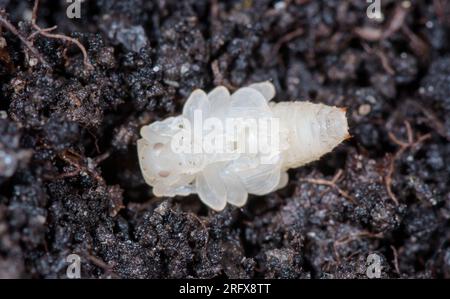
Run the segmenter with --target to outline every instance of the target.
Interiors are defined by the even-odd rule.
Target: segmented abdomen
[[[273,104],[272,109],[274,116],[280,118],[280,129],[285,132],[287,140],[288,148],[283,153],[283,169],[295,168],[316,160],[330,151],[349,136],[347,123],[344,109],[326,105],[307,102],[282,102]]]

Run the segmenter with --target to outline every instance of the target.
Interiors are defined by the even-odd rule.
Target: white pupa
[[[217,211],[224,209],[227,203],[241,208],[247,202],[248,194],[263,195],[284,187],[288,181],[288,175],[286,171],[290,168],[296,168],[318,159],[329,152],[349,136],[345,109],[326,105],[307,102],[284,102],[278,103],[270,102],[275,95],[275,87],[269,82],[260,82],[237,90],[231,95],[225,86],[217,87],[207,94],[201,89],[194,90],[184,105],[182,115],[154,122],[141,128],[141,138],[137,142],[138,153],[141,170],[145,181],[152,186],[155,196],[185,196],[196,192],[204,204]],[[251,119],[255,120],[270,119],[278,121],[277,130],[250,131],[244,126],[233,128],[232,132],[224,130],[216,136],[223,137],[222,151],[187,151],[179,152],[173,142],[175,136],[191,136],[187,143],[194,145],[196,141],[193,122],[200,110],[202,119],[215,118],[224,121],[231,119],[247,120]],[[278,148],[270,151],[250,151],[245,146],[262,137],[278,141]],[[211,134],[212,128],[202,128],[201,134]]]

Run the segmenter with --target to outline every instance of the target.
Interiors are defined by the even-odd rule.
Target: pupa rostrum
[[[138,155],[141,171],[146,182],[153,187],[154,196],[186,196],[190,194],[197,193],[202,202],[216,211],[223,210],[227,203],[240,207],[246,204],[249,194],[264,195],[286,186],[288,179],[287,169],[296,168],[316,160],[332,150],[349,136],[345,109],[327,105],[301,101],[275,103],[270,101],[275,97],[275,88],[271,82],[260,82],[238,89],[232,95],[225,86],[217,86],[208,94],[199,89],[193,91],[186,102],[181,115],[154,122],[141,128],[141,139],[137,140]]]

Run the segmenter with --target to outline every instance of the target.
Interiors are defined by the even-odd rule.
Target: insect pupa
[[[345,109],[307,102],[271,102],[275,95],[275,87],[269,82],[260,82],[238,89],[232,94],[223,86],[216,87],[208,94],[199,89],[193,91],[186,102],[181,115],[154,122],[141,128],[141,139],[137,140],[138,156],[141,170],[146,183],[152,186],[155,196],[185,196],[196,192],[204,204],[217,211],[224,209],[227,203],[241,208],[247,202],[248,194],[263,195],[284,187],[288,182],[287,169],[301,166],[316,160],[333,149],[349,136]],[[201,121],[202,126],[196,126]]]

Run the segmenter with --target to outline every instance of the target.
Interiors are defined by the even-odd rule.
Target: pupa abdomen
[[[186,102],[181,115],[154,122],[141,128],[142,137],[137,143],[140,167],[145,181],[153,187],[153,193],[157,196],[185,196],[196,192],[205,204],[217,211],[224,209],[227,203],[240,207],[247,202],[248,194],[263,195],[284,187],[288,181],[287,169],[298,167],[318,159],[330,151],[348,137],[348,127],[344,109],[326,105],[307,102],[286,102],[276,103],[270,102],[275,95],[275,87],[269,82],[260,82],[238,89],[232,94],[223,86],[217,87],[207,94],[202,90],[194,90]],[[249,150],[254,144],[259,144],[256,151]],[[229,119],[235,126],[228,126]],[[272,143],[259,142],[271,140]]]
[[[313,161],[317,160],[322,156],[330,151],[344,140],[349,137],[345,109],[321,104],[316,104],[309,102],[283,102],[276,103],[271,106],[274,116],[280,119],[280,128],[287,132],[287,142],[289,146],[283,153],[283,168],[286,169],[299,167]]]

